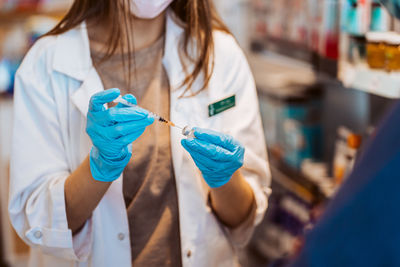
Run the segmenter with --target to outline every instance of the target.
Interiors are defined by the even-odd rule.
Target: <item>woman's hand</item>
[[[228,183],[232,176],[243,164],[244,154],[245,150],[242,145],[230,136],[213,131],[199,128],[194,128],[194,134],[196,138],[192,139],[183,139],[181,142],[183,146],[191,155],[195,163],[202,173],[203,176],[208,185],[212,188],[218,188]]]
[[[120,95],[120,89],[110,89],[96,94],[91,98],[89,109],[87,116],[87,126],[86,130],[92,141],[93,145],[90,155],[90,169],[94,179],[103,182],[110,182],[116,180],[121,174],[131,158],[132,152],[132,143],[144,132],[145,128],[154,122],[154,118],[148,116],[149,114],[145,111],[126,106],[119,104],[118,106],[106,109],[104,104],[111,102]],[[136,104],[136,98],[132,95],[125,95],[123,98],[132,103]]]
[[[89,109],[87,116],[87,132],[93,143],[93,147],[90,154],[82,163],[67,179],[65,183],[65,192],[66,210],[68,225],[74,234],[78,232],[92,214],[94,210],[107,191],[112,182],[118,178],[129,161],[131,156],[131,143],[139,137],[144,131],[146,127],[152,123],[154,119],[148,117],[146,112],[122,105],[106,109],[103,105],[116,99],[120,94],[119,89],[111,89],[96,94],[91,98]],[[132,103],[136,104],[135,96],[127,95],[123,98]]]
[[[230,136],[204,129],[194,128],[195,139],[183,139],[182,144],[186,150],[190,153],[194,161],[200,170],[207,184],[212,188],[210,191],[211,205],[218,219],[227,226],[234,228],[238,226],[249,217],[253,205],[255,205],[253,192],[250,186],[242,175],[239,170],[243,164],[245,150],[242,145]]]

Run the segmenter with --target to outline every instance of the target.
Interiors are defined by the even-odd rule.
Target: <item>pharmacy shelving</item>
[[[286,92],[284,88],[291,84],[306,85],[311,85],[315,83],[317,78],[313,69],[312,65],[308,62],[267,50],[264,50],[256,53],[249,51],[246,55],[255,78],[256,84],[258,89],[263,90],[277,94],[283,94]]]
[[[299,60],[311,63],[312,62],[313,54],[311,50],[305,45],[293,41],[287,40],[283,38],[279,38],[270,36],[262,40],[255,42],[253,42],[252,47],[264,50],[273,51],[280,54]]]
[[[250,52],[246,54],[255,79],[259,96],[268,95],[272,95],[278,97],[285,97],[293,95],[293,86],[301,87],[306,86],[310,86],[316,83],[318,78],[311,63],[300,58],[291,57],[278,53],[265,50],[257,53]],[[313,181],[309,179],[300,172],[295,170],[283,162],[273,148],[269,148],[270,154],[270,165],[273,172],[273,180],[283,187],[308,203],[315,203],[324,197],[317,184]]]
[[[10,11],[0,12],[0,22],[11,22],[21,20],[28,17],[32,16],[41,15],[55,17],[61,17],[66,14],[67,10],[67,9],[63,8],[57,9],[59,8],[55,9],[49,10],[36,9],[32,9],[16,10]]]
[[[26,266],[28,252],[28,248],[18,236],[12,228],[7,215],[8,188],[10,153],[10,142],[12,135],[11,131],[12,121],[12,109],[13,103],[12,94],[5,92],[0,92],[0,182],[0,242],[2,242],[0,248],[0,266]],[[27,31],[24,25],[30,19],[36,16],[44,16],[58,19],[65,15],[69,7],[63,2],[59,5],[52,4],[50,5],[43,5],[38,8],[18,8],[6,11],[0,9],[0,42],[2,42],[7,34],[11,31],[20,27],[23,31]],[[59,1],[49,1],[49,3],[55,3]],[[7,265],[1,261],[6,261]],[[0,43],[1,48],[3,43]],[[7,56],[2,54],[1,56]]]
[[[346,62],[341,62],[339,69],[339,79],[345,87],[359,90],[376,95],[387,98],[396,99],[400,98],[400,72],[387,72],[383,70],[375,70],[368,68],[368,66],[363,64],[353,65]]]
[[[362,91],[372,94],[391,99],[400,99],[400,72],[389,72],[382,70],[375,70],[371,69],[365,64],[353,65],[343,60],[338,63],[337,61],[320,56],[315,53],[308,51],[304,46],[293,43],[289,41],[285,41],[277,39],[270,39],[270,44],[258,53],[259,58],[273,57],[280,60],[284,59],[285,62],[292,60],[295,66],[301,65],[308,66],[317,77],[327,77],[333,80],[336,80],[342,83],[344,87]],[[308,74],[306,76],[298,75],[290,75],[288,76],[307,77],[313,76]],[[268,79],[268,83],[271,83],[271,79]],[[286,73],[280,76],[286,76]],[[260,68],[253,68],[256,70]]]
[[[327,58],[319,54],[304,44],[284,39],[284,38],[269,37],[262,40],[253,41],[251,46],[252,50],[258,52],[267,51],[275,53],[283,56],[289,58],[309,64],[318,75],[323,75],[335,79],[337,76],[338,67],[337,60]]]
[[[320,124],[323,135],[322,139],[324,152],[322,157],[302,161],[300,170],[287,163],[282,131],[272,131],[272,135],[267,134],[266,139],[271,139],[268,146],[273,192],[270,199],[269,211],[279,208],[280,203],[273,202],[274,198],[278,199],[290,195],[307,204],[312,203],[311,208],[328,202],[335,194],[340,185],[337,180],[332,179],[332,159],[335,154],[336,129],[344,124],[356,132],[365,133],[367,128],[375,126],[393,99],[400,98],[400,74],[371,70],[365,65],[352,66],[349,62],[364,61],[366,53],[366,41],[356,37],[351,43],[346,43],[348,34],[341,26],[347,19],[339,20],[340,14],[344,14],[342,5],[346,0],[331,1],[327,0],[293,1],[264,1],[255,1],[251,16],[253,20],[250,38],[251,48],[254,53],[248,57],[257,85],[261,106],[265,114],[273,114],[264,118],[264,125],[275,124],[284,125],[280,122],[281,102],[275,103],[270,100],[270,106],[263,106],[268,100],[265,95],[271,96],[270,99],[279,101],[291,93],[296,93],[300,86],[320,85],[323,92]],[[275,231],[272,238],[267,239],[267,235],[257,238],[254,247],[259,248],[261,253],[275,260],[280,254],[266,252],[276,249],[280,243],[286,243],[280,231]],[[268,217],[263,224],[265,229],[277,228],[282,229],[286,226],[284,221],[277,221]],[[400,21],[397,28],[400,32]],[[275,146],[278,153],[274,153]],[[342,4],[334,7],[333,4]],[[393,22],[391,27],[396,28]],[[278,115],[273,115],[276,110]]]
[[[323,201],[326,199],[326,196],[314,182],[309,179],[300,172],[295,170],[286,164],[282,161],[271,155],[270,156],[270,165],[272,176],[273,181],[277,183],[288,191],[294,194],[305,202],[309,204],[314,205]]]

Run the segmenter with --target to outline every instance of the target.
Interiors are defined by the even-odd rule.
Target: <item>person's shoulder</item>
[[[229,33],[221,31],[214,31],[214,66],[216,71],[223,74],[236,73],[240,71],[248,68],[248,65],[246,57],[242,49],[233,35]]]
[[[218,30],[214,30],[213,35],[214,43],[215,55],[221,55],[225,58],[229,57],[228,58],[232,59],[243,56],[243,52],[237,41],[234,36],[230,33],[224,31]]]
[[[55,53],[57,40],[57,36],[44,36],[36,41],[32,47],[29,50],[25,56],[18,70],[17,75],[21,76],[32,75],[36,75],[39,73],[49,73],[52,65],[52,60]]]
[[[66,32],[60,34],[54,35],[46,35],[38,39],[29,50],[25,56],[18,71],[20,73],[38,73],[38,72],[50,74],[52,72],[54,64],[54,60],[58,49],[60,47],[60,43],[70,39],[75,38],[79,32],[78,26]],[[63,51],[63,53],[68,53],[68,51]]]

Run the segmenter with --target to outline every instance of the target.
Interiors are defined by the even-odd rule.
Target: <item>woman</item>
[[[210,0],[76,0],[66,17],[48,34],[37,42],[26,57],[17,74],[15,100],[15,118],[9,211],[12,223],[20,236],[32,247],[31,266],[198,266],[234,266],[238,264],[235,248],[246,243],[255,225],[260,222],[267,205],[268,173],[265,148],[254,83],[243,53],[216,14]],[[190,125],[200,127],[195,130],[196,139],[183,139],[180,130],[157,122],[146,112],[122,105],[104,107],[122,94],[126,100],[169,118],[179,126]]]

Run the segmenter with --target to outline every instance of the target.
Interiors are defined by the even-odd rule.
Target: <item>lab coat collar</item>
[[[84,81],[93,67],[90,51],[90,44],[88,36],[87,27],[84,21],[80,26],[61,35],[57,36],[57,41],[55,55],[53,65],[54,70],[67,75],[79,81]],[[180,60],[178,49],[180,38],[183,33],[183,29],[180,24],[179,20],[171,10],[168,9],[166,19],[166,31],[165,54],[163,59],[163,63],[168,74],[171,83],[174,89],[180,88],[177,85],[183,81],[182,77],[183,67],[181,64],[177,64]]]
[[[53,66],[54,70],[69,76],[77,80],[82,82],[82,86],[72,95],[72,101],[77,108],[85,115],[88,109],[90,97],[95,93],[104,90],[101,80],[93,65],[90,50],[90,44],[88,36],[87,27],[85,21],[81,25],[76,28],[58,36]],[[176,102],[184,89],[180,85],[186,76],[183,68],[179,54],[180,37],[183,35],[183,29],[178,19],[172,11],[168,9],[166,19],[166,30],[165,53],[163,59],[163,64],[167,73],[170,82],[172,105]]]
[[[55,53],[53,65],[54,70],[67,75],[77,80],[82,81],[87,77],[87,75],[92,67],[92,62],[90,52],[89,38],[88,37],[86,24],[84,21],[80,26],[63,34],[57,35],[57,40]]]

